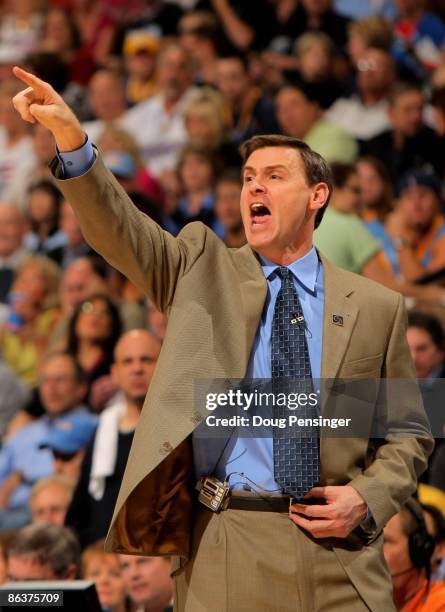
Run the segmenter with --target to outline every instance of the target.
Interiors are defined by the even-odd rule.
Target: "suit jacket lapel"
[[[245,328],[245,345],[247,350],[245,366],[247,366],[254,340],[262,314],[267,294],[267,282],[262,271],[260,263],[255,254],[252,250],[249,245],[246,245],[234,253],[234,257],[240,282],[240,288],[244,310]]]
[[[324,268],[324,282],[325,296],[323,330],[322,362],[321,375],[323,379],[335,378],[338,372],[352,333],[359,310],[350,297],[354,290],[349,281],[350,277],[342,274],[341,270],[334,267],[322,256],[321,257]],[[340,315],[341,321],[334,322],[334,315]]]

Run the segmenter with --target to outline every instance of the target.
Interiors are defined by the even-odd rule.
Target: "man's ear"
[[[309,206],[310,210],[314,211],[323,208],[329,196],[329,189],[327,184],[321,181],[312,187],[312,192]]]

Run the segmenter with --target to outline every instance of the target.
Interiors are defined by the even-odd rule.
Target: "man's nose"
[[[250,189],[251,193],[261,193],[265,192],[265,187],[263,183],[257,178],[255,178],[251,181],[250,185]]]

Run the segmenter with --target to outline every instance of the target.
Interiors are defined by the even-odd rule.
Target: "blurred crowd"
[[[315,245],[334,263],[403,293],[409,310],[407,338],[437,445],[417,496],[385,529],[385,552],[394,583],[396,606],[405,612],[422,609],[425,597],[445,603],[445,438],[445,331],[445,0],[42,0],[0,1],[0,442],[0,580],[83,578],[95,580],[102,608],[118,612],[129,610],[161,611],[170,607],[173,595],[169,559],[128,557],[103,552],[103,544],[138,419],[165,335],[166,321],[141,292],[87,245],[73,211],[56,186],[48,165],[56,153],[52,134],[42,126],[25,124],[13,108],[11,98],[24,87],[12,77],[11,67],[18,64],[51,83],[78,115],[91,142],[98,146],[108,167],[141,211],[176,236],[188,222],[200,221],[211,227],[230,249],[246,244],[239,208],[241,187],[239,145],[254,134],[279,133],[303,139],[331,165],[335,190],[322,223],[315,233]],[[413,537],[429,540],[421,559],[410,556]]]

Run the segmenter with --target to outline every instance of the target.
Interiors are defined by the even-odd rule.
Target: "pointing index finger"
[[[33,74],[28,72],[17,66],[13,66],[13,72],[16,77],[31,87],[36,91],[48,91],[50,85]]]

